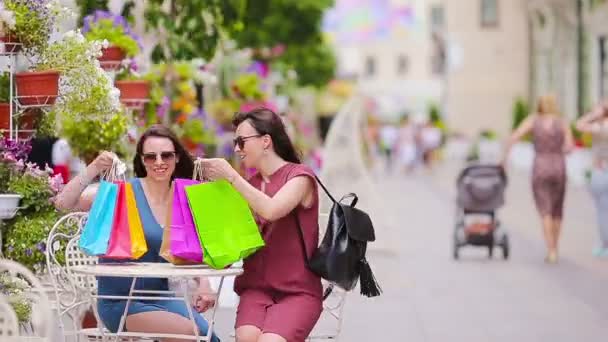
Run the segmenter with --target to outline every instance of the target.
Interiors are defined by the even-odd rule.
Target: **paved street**
[[[450,249],[454,210],[452,199],[455,193],[454,181],[459,166],[448,163],[435,170],[432,175],[377,177],[376,189],[383,202],[381,215],[389,216],[390,226],[377,227],[379,238],[392,241],[391,248],[374,249],[370,254],[370,261],[384,290],[384,295],[376,299],[367,299],[354,294],[348,297],[341,341],[510,341],[552,341],[602,341],[608,333],[608,298],[605,294],[608,277],[608,260],[596,260],[589,255],[595,234],[593,207],[584,188],[570,188],[568,192],[561,262],[557,265],[544,265],[544,251],[538,220],[535,213],[526,175],[512,172],[505,207],[500,213],[500,218],[509,230],[512,243],[512,259],[506,262],[498,257],[488,261],[486,249],[464,249],[460,261],[452,262]],[[221,331],[228,331],[231,313],[223,309]]]

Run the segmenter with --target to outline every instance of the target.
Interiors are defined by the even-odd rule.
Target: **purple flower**
[[[36,247],[39,251],[44,253],[46,250],[46,243],[42,242],[41,242],[37,244]]]
[[[159,119],[163,118],[169,113],[170,105],[170,100],[168,96],[164,96],[161,103],[157,108],[157,116]]]
[[[14,247],[11,245],[10,244],[7,248],[7,249],[9,252],[13,252],[14,251]]]
[[[62,189],[64,182],[63,178],[61,174],[58,174],[54,176],[49,178],[49,185],[51,189],[54,193],[57,193]]]
[[[33,252],[30,248],[28,248],[25,250],[25,254],[28,256],[32,256]]]

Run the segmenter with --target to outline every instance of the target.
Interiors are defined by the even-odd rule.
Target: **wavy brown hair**
[[[235,128],[245,121],[248,121],[260,135],[269,135],[272,140],[275,153],[284,160],[292,163],[301,164],[300,154],[298,153],[290,139],[282,119],[274,112],[267,108],[262,107],[243,113],[236,113],[232,121],[232,123]]]
[[[171,140],[175,149],[177,160],[176,166],[172,178],[183,178],[190,179],[192,176],[194,168],[194,163],[192,158],[185,148],[181,143],[172,130],[160,124],[156,124],[148,128],[141,136],[137,144],[135,157],[133,158],[134,171],[137,177],[142,178],[148,176],[142,160],[143,148],[144,142],[150,137],[156,137],[165,138]]]

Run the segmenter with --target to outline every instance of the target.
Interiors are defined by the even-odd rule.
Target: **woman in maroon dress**
[[[318,320],[322,310],[322,287],[320,278],[307,268],[304,253],[311,257],[318,243],[318,191],[312,170],[302,164],[279,116],[270,110],[262,108],[237,115],[232,122],[236,128],[235,151],[247,168],[255,168],[258,172],[248,180],[243,179],[224,159],[204,159],[203,164],[205,176],[211,180],[226,179],[241,193],[257,216],[260,229],[267,245],[244,262],[244,273],[236,279],[235,290],[240,297],[236,323],[237,342],[303,342]],[[299,218],[304,235],[306,251],[300,245],[296,214]]]

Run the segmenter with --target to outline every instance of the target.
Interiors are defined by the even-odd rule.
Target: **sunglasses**
[[[234,146],[238,146],[241,150],[243,149],[247,140],[253,138],[261,137],[264,135],[258,134],[257,135],[243,136],[238,136],[234,139],[233,140]]]
[[[159,155],[162,161],[162,162],[166,163],[171,161],[175,159],[176,155],[176,152],[172,151],[162,151],[164,152],[156,153],[154,152],[142,154],[143,162],[147,164],[151,164],[155,163],[158,159]]]

